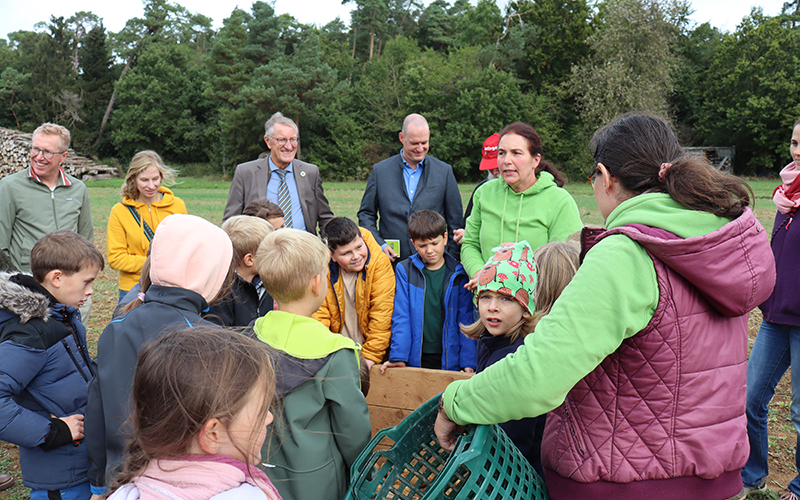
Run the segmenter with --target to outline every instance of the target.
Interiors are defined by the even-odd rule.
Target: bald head
[[[430,130],[426,119],[422,115],[416,114],[410,114],[404,120],[402,132],[398,133],[400,141],[403,145],[402,155],[406,161],[413,169],[417,168],[418,163],[422,162],[427,154],[429,149]]]
[[[422,115],[418,114],[409,114],[404,120],[402,128],[402,132],[404,135],[408,135],[408,130],[411,128],[422,129],[429,130],[428,122]]]

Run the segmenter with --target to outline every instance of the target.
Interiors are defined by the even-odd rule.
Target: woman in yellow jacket
[[[178,172],[164,164],[160,156],[154,151],[146,150],[136,154],[131,161],[121,193],[123,200],[112,208],[107,227],[107,256],[110,267],[120,271],[119,284],[119,299],[121,300],[139,280],[142,267],[145,261],[152,237],[158,224],[169,215],[177,213],[186,214],[187,210],[183,201],[177,197],[165,185],[173,185]]]

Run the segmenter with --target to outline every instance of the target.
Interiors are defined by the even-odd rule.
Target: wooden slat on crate
[[[460,372],[425,369],[421,368],[387,368],[385,375],[380,373],[379,365],[374,365],[370,373],[370,386],[369,393],[366,399],[369,409],[373,436],[378,430],[396,425],[406,416],[426,401],[443,391],[452,381],[470,378],[471,374]]]

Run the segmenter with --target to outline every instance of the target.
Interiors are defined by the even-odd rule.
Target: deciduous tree
[[[738,172],[756,173],[765,168],[779,168],[783,166],[788,154],[787,141],[793,123],[800,115],[800,89],[796,76],[800,70],[800,60],[797,56],[800,50],[800,30],[791,27],[791,21],[779,17],[766,17],[759,9],[752,12],[733,33],[726,35],[715,52],[713,62],[704,77],[704,100],[697,126],[698,133],[707,145],[725,146],[732,145],[736,147],[736,168]]]
[[[582,120],[590,130],[607,122],[620,113],[631,110],[645,110],[664,115],[668,113],[668,98],[674,87],[672,76],[676,66],[676,57],[672,49],[679,31],[678,23],[684,21],[686,6],[682,0],[608,0],[605,5],[603,23],[589,39],[592,53],[585,61],[573,67],[570,88],[576,97]]]

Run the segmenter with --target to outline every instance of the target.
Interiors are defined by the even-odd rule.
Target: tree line
[[[648,110],[669,118],[685,146],[736,146],[735,172],[750,175],[781,167],[788,159],[786,137],[800,110],[800,0],[785,3],[779,16],[766,16],[756,8],[732,32],[722,32],[707,23],[697,26],[690,23],[691,3],[687,0],[512,0],[503,13],[494,1],[436,0],[425,7],[417,0],[343,0],[353,8],[349,26],[337,19],[321,27],[301,23],[288,14],[276,15],[269,2],[255,1],[249,11],[236,8],[217,31],[211,27],[211,19],[168,0],[146,0],[143,17],[130,19],[119,33],[109,32],[95,14],[81,11],[68,18],[54,16],[31,31],[16,31],[0,42],[0,126],[30,132],[43,121],[56,121],[73,131],[73,146],[79,153],[126,162],[136,151],[153,148],[173,163],[208,162],[216,172],[230,174],[232,168],[264,151],[263,122],[277,110],[294,119],[300,126],[300,158],[317,164],[326,179],[366,179],[373,163],[399,152],[398,132],[404,115],[421,112],[431,124],[431,154],[453,165],[459,180],[477,179],[482,140],[508,123],[520,120],[532,124],[542,135],[546,156],[575,180],[593,167],[586,145],[594,130],[624,110]]]

